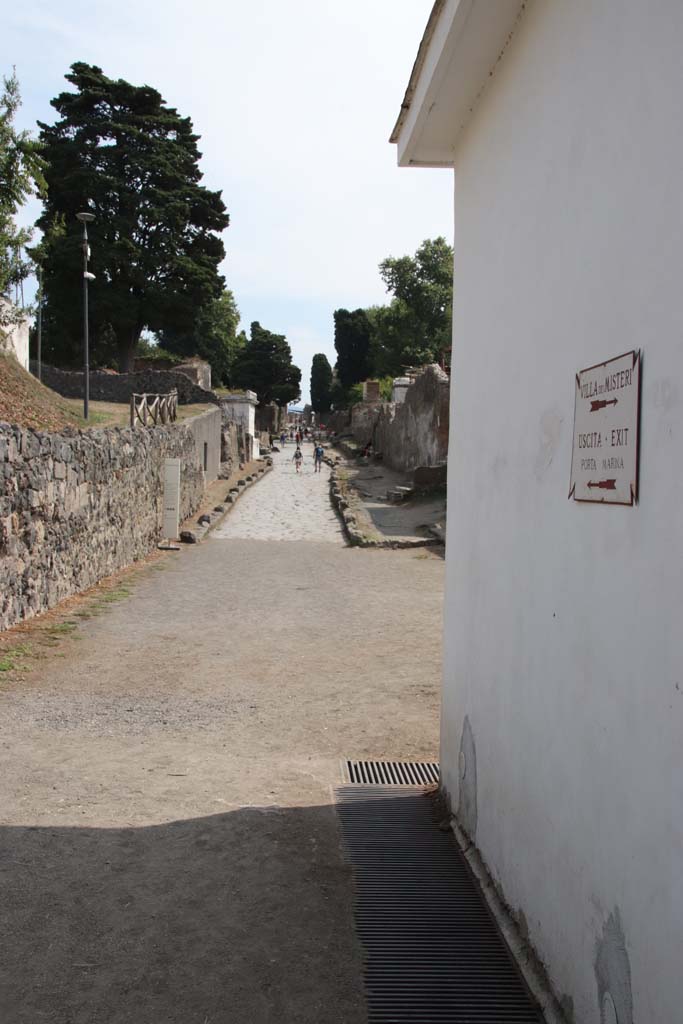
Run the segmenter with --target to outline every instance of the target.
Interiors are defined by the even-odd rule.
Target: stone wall
[[[263,433],[277,435],[287,426],[287,409],[271,402],[270,404],[262,406],[257,406],[255,412],[255,430],[257,434]]]
[[[447,463],[449,426],[449,377],[435,364],[426,367],[405,391],[405,395],[400,402],[358,403],[349,411],[343,410],[326,415],[325,421],[328,428],[342,435],[350,433],[361,446],[371,442],[376,453],[381,453],[385,462],[393,468],[406,473],[420,466],[435,466]]]
[[[350,431],[354,438],[361,444],[374,443],[377,425],[386,404],[388,410],[393,403],[383,403],[379,402],[369,403],[362,402],[355,405],[351,408]]]
[[[211,365],[207,361],[196,358],[177,365],[174,370],[184,373],[190,380],[204,390],[211,391]]]
[[[94,401],[105,401],[119,403],[128,403],[132,393],[167,393],[175,388],[178,392],[178,400],[180,404],[219,402],[218,396],[212,391],[205,390],[192,382],[186,374],[177,370],[145,370],[138,372],[121,374],[104,371],[90,371],[90,399]],[[83,372],[67,371],[42,364],[42,383],[64,397],[81,398],[83,394]],[[31,360],[31,372],[37,373],[37,365]]]
[[[228,479],[241,462],[245,462],[244,453],[244,439],[242,427],[233,421],[224,419],[221,428],[221,455],[220,478]]]
[[[434,466],[446,463],[448,454],[449,424],[449,377],[436,365],[429,365],[406,391],[404,400],[400,403],[383,403],[379,408],[372,440],[375,451],[382,453],[384,461],[390,466],[401,471],[410,471],[420,466]]]
[[[249,462],[253,459],[259,458],[259,436],[251,434],[248,429],[249,419],[242,416],[235,416],[235,407],[230,401],[221,401],[220,411],[222,420],[221,433],[221,457],[220,478],[227,479],[238,466]]]
[[[335,411],[321,414],[318,418],[319,423],[324,424],[325,428],[328,432],[333,432],[339,434],[346,434],[351,432],[351,410],[347,409],[343,409]]]
[[[104,429],[49,434],[0,423],[0,630],[52,607],[59,601],[89,587],[105,576],[147,555],[159,541],[162,516],[163,466],[165,457],[181,458],[181,521],[199,506],[205,477],[197,459],[193,433],[185,423],[151,429]]]

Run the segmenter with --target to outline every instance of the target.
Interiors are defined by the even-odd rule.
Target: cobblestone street
[[[273,454],[274,470],[255,488],[243,496],[233,512],[215,532],[214,537],[234,539],[330,541],[343,544],[341,529],[329,499],[329,468],[324,463],[320,473],[315,473],[312,443],[305,443],[301,446],[304,458],[301,471],[297,474],[292,458],[296,447],[288,444],[278,453]]]
[[[0,1001],[3,1024],[361,1024],[366,1020],[361,954],[353,931],[351,873],[342,856],[330,789],[341,781],[340,758],[434,759],[437,755],[443,561],[429,551],[374,551],[346,547],[330,504],[327,468],[315,476],[308,445],[303,473],[297,478],[288,445],[271,473],[248,490],[223,526],[200,545],[169,553],[142,573],[130,596],[85,621],[25,677],[6,679],[0,692],[0,770],[3,778],[2,879],[4,893]]]

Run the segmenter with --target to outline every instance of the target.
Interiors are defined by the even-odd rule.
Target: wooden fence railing
[[[132,394],[130,405],[130,427],[135,427],[138,423],[144,426],[163,424],[174,422],[177,418],[178,393],[175,389],[166,394]]]

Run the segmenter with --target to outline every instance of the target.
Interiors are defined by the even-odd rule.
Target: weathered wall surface
[[[407,473],[419,466],[436,466],[447,462],[449,431],[449,377],[436,365],[429,365],[406,390],[401,402],[359,403],[352,407],[350,413],[343,411],[329,415],[327,422],[328,427],[340,433],[350,432],[360,444],[372,443],[375,451],[382,454],[384,461],[393,468]]]
[[[257,395],[250,390],[243,393],[234,393],[221,398],[221,411],[225,423],[234,423],[237,427],[240,451],[240,461],[248,462],[259,456],[259,445],[256,437],[255,420],[255,413],[257,402]]]
[[[224,419],[221,428],[221,463],[219,476],[223,479],[228,479],[240,463],[246,461],[244,457],[244,433],[242,428],[233,421]]]
[[[15,323],[0,327],[0,349],[12,353],[23,368],[28,370],[29,362],[29,333],[30,319],[26,317]],[[12,311],[13,307],[8,300],[0,295],[0,306]]]
[[[214,392],[205,390],[192,382],[185,373],[175,370],[145,370],[138,372],[123,374],[108,373],[101,371],[90,371],[90,399],[95,400],[122,403],[128,402],[132,393],[166,393],[175,388],[178,392],[178,400],[180,404],[219,402],[219,398]],[[64,397],[81,398],[83,393],[83,372],[67,371],[42,364],[42,383]],[[31,372],[37,373],[37,365],[31,361]]]
[[[319,415],[319,421],[321,421],[327,431],[339,434],[349,433],[351,429],[351,410],[344,409]]]
[[[220,477],[227,479],[240,463],[246,463],[259,456],[259,439],[249,432],[249,425],[253,426],[253,404],[246,409],[240,405],[236,406],[228,400],[221,400],[220,407],[220,412],[222,420],[221,433],[221,458]]]
[[[682,134],[675,131],[683,88],[683,4],[669,0],[650,5],[632,0],[577,0],[571,3],[530,3],[477,105],[455,158],[455,248],[457,259],[449,497],[441,769],[454,806],[511,906],[524,913],[529,934],[579,1024],[668,1024],[682,1019],[679,947],[683,924],[683,776],[681,772],[683,553],[683,359],[680,274]],[[640,448],[640,501],[634,508],[580,504],[567,499],[572,451],[576,371],[642,346],[644,354]]]
[[[274,402],[264,406],[257,406],[255,412],[255,429],[256,433],[279,434],[279,432],[287,426],[287,411],[286,407],[277,406]]]
[[[145,556],[160,540],[164,457],[181,458],[181,520],[197,509],[203,489],[204,475],[197,460],[195,439],[190,428],[181,424],[149,430],[111,429],[49,434],[0,423],[0,630],[51,607],[61,600],[92,585],[105,576]]]
[[[174,370],[181,372],[188,376],[192,382],[196,384],[204,390],[211,391],[211,364],[201,359],[195,359],[177,365]]]
[[[355,404],[351,409],[350,422],[350,431],[355,439],[361,444],[373,442],[376,429],[383,407],[382,402],[370,403],[364,403]]]
[[[205,475],[205,482],[208,483],[218,478],[220,470],[222,445],[222,417],[220,408],[215,408],[194,416],[184,422],[194,438],[198,464],[203,468]]]
[[[410,471],[419,466],[435,466],[447,462],[449,434],[449,378],[437,365],[431,365],[426,368],[406,391],[402,403],[384,403],[380,408],[374,432],[373,444],[376,451],[381,452],[386,463],[397,470]]]

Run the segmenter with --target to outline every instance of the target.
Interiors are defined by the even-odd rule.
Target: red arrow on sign
[[[611,490],[616,490],[616,479],[608,479],[602,481],[596,482],[590,481],[587,485],[588,488],[597,488]]]
[[[610,405],[614,406],[619,403],[616,398],[612,400],[596,400],[591,402],[591,407],[590,411],[598,411],[603,408]]]

